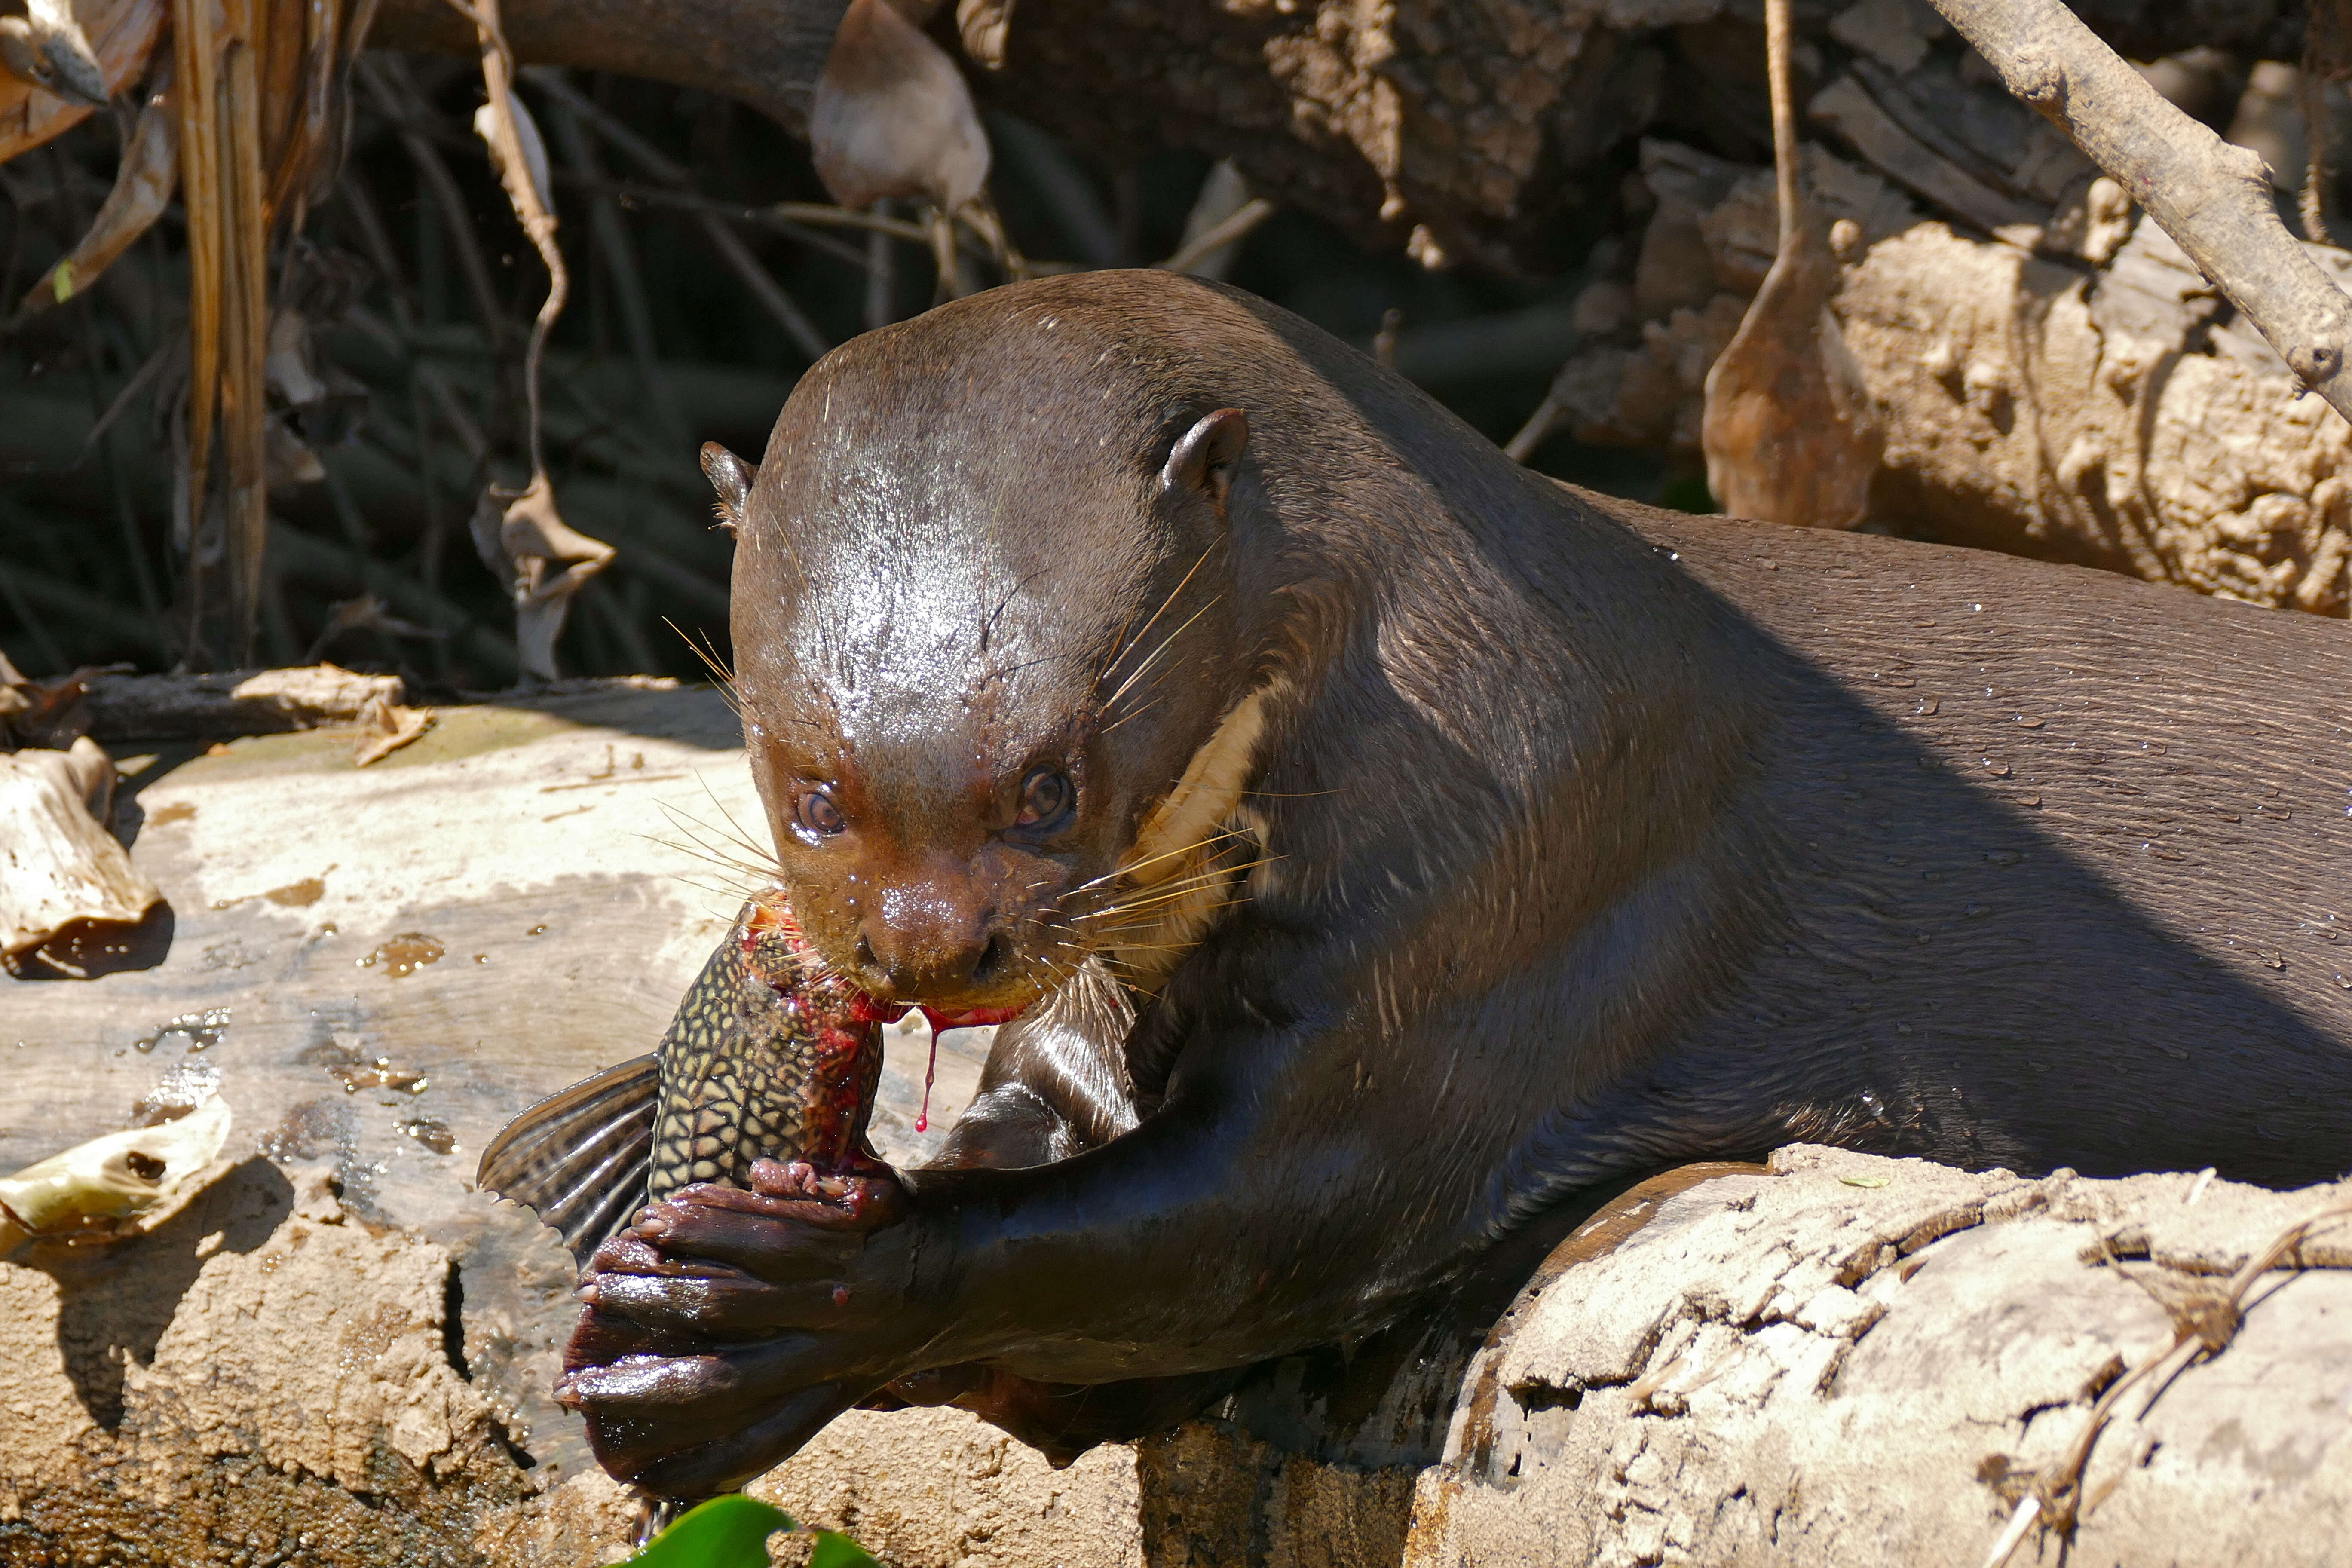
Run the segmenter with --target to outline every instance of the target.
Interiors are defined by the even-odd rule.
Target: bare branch
[[[2132,196],[2262,333],[2300,379],[2352,421],[2352,378],[2344,374],[2347,349],[2352,349],[2352,304],[2288,233],[2273,205],[2269,175],[2259,155],[2230,145],[2164,100],[2057,0],[1933,0],[1937,9],[1996,69],[2011,92],[2043,113]]]

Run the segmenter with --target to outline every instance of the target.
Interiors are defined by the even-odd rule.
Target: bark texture
[[[2109,269],[2088,273],[1926,225],[1877,247],[1849,275],[1839,306],[1873,388],[1894,414],[1874,510],[1880,517],[1915,521],[1952,542],[2084,562],[2255,603],[2343,615],[2352,524],[2352,429],[2302,387],[2268,345],[2218,300],[2167,236],[2145,220]],[[2352,272],[2352,256],[2310,247],[2333,276]]]
[[[2231,145],[2171,105],[2057,0],[1935,0],[1940,12],[1971,41],[2018,98],[2035,106],[2128,193],[2242,312],[2304,382],[2352,421],[2352,380],[2342,376],[2352,348],[2352,305],[2334,280],[2297,247],[2273,205],[2271,175],[2258,153]]]
[[[1807,177],[1828,215],[1856,223],[1833,307],[1883,418],[1887,445],[1870,505],[1876,525],[1930,539],[2097,566],[2263,605],[2343,615],[2352,531],[2352,434],[2210,287],[2160,228],[2140,217],[2111,185],[2078,182],[2014,243],[1971,237],[1930,219],[1880,174],[1810,147]],[[1643,174],[1655,201],[1635,279],[1589,289],[1584,311],[1606,329],[1572,358],[1556,388],[1571,432],[1585,441],[1665,446],[1696,453],[1706,371],[1737,326],[1770,254],[1770,170],[1720,161],[1677,144],[1652,141],[1643,146]],[[2323,247],[2302,247],[2331,277],[2352,279],[2352,255]]]
[[[1673,1198],[1614,1252],[1574,1267],[1528,1301],[1469,1379],[1446,1462],[1420,1477],[1407,1565],[1419,1568],[1558,1563],[1974,1567],[1983,1563],[2032,1475],[2073,1443],[2095,1396],[2128,1365],[2173,1343],[2175,1311],[2340,1187],[2283,1194],[2170,1174],[2089,1183],[2063,1171],[2041,1182],[1797,1147],[1776,1153],[1768,1174],[1724,1176]],[[2085,1480],[2089,1507],[2070,1550],[2028,1539],[2026,1562],[2321,1564],[2341,1556],[2337,1521],[2352,1504],[2352,1238],[2336,1230],[2305,1247],[2305,1273],[2275,1277],[2226,1349],[2179,1375],[2143,1415],[2132,1399],[2093,1452]]]

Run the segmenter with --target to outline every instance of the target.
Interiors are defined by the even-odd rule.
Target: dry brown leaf
[[[125,92],[145,70],[170,10],[168,0],[79,0],[75,12],[101,71],[107,94]],[[68,131],[91,112],[89,106],[72,102],[0,70],[0,163]]]
[[[887,0],[853,0],[843,17],[818,83],[810,120],[810,136],[816,170],[828,190],[843,206],[863,209],[882,199],[922,199],[942,213],[953,214],[981,195],[989,172],[990,150],[964,79],[946,53]]]
[[[1708,372],[1702,437],[1710,490],[1727,513],[1798,525],[1850,528],[1866,520],[1869,487],[1884,451],[1884,434],[1860,369],[1826,305],[1839,280],[1836,262],[1819,238],[1780,256],[1731,342]]]
[[[1828,305],[1841,278],[1822,219],[1804,198],[1789,77],[1790,0],[1767,0],[1768,49],[1772,92],[1780,230],[1777,258],[1732,339],[1707,373],[1701,437],[1711,492],[1727,513],[1797,525],[1846,529],[1865,521],[1869,487],[1884,452],[1885,436],[1860,370]]]
[[[390,614],[384,600],[370,591],[331,605],[328,619],[305,657],[315,661],[325,649],[345,633],[358,628],[393,637],[432,639],[446,638],[449,632],[419,625]]]
[[[493,487],[481,498],[470,523],[478,555],[506,586],[516,605],[518,654],[527,678],[551,681],[558,677],[553,653],[572,595],[614,560],[614,547],[570,529],[558,513],[549,481],[542,471],[520,494]]]
[[[25,296],[15,315],[17,321],[68,300],[87,289],[131,243],[143,235],[167,209],[179,180],[179,110],[173,95],[169,61],[157,71],[118,169],[115,183],[89,230],[68,256],[58,262]]]
[[[25,0],[25,16],[0,16],[0,67],[19,79],[69,101],[91,108],[106,107],[110,97],[102,67],[67,0]]]
[[[379,698],[372,699],[361,715],[362,732],[356,740],[353,750],[354,767],[365,767],[417,739],[435,723],[434,715]]]

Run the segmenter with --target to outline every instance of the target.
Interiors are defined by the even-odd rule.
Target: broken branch
[[[2352,304],[2290,236],[2272,204],[2270,178],[2259,155],[2228,144],[2165,100],[2057,0],[1935,0],[1936,8],[1990,62],[2012,94],[2042,112],[2132,196],[2263,334],[2302,381],[2348,420],[2352,420],[2352,378],[2344,374],[2347,351],[2352,351]]]

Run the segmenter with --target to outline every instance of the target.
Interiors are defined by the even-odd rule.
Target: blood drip
[[[935,1077],[939,1034],[935,1027],[930,1036],[929,1058],[925,1077],[923,1096],[915,1131],[919,1133],[928,1131],[928,1103]]]

